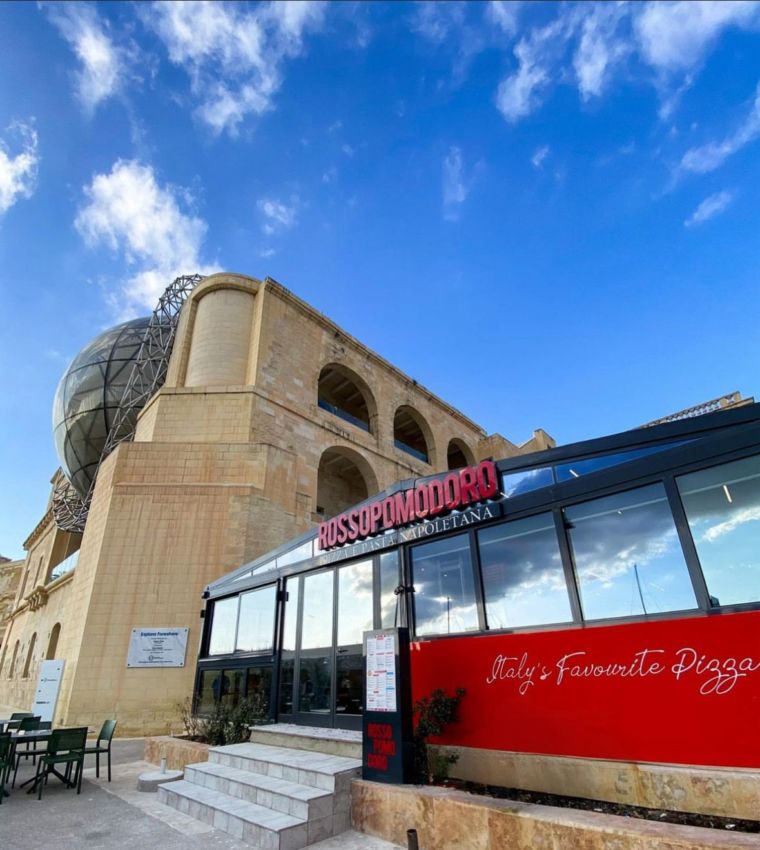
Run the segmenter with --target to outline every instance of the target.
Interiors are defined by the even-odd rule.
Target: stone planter
[[[358,780],[352,783],[352,822],[356,829],[403,846],[407,843],[406,830],[412,828],[418,831],[419,846],[429,850],[494,850],[499,847],[514,850],[533,850],[537,848],[582,848],[588,850],[704,850],[718,848],[722,850],[760,850],[760,836],[643,820],[599,813],[486,798],[447,788],[386,785]]]
[[[183,770],[187,764],[206,762],[210,745],[169,736],[146,737],[144,748],[144,757],[145,761],[158,765],[162,758],[166,758],[167,768],[175,770]]]

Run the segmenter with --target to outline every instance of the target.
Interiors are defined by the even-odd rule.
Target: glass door
[[[337,588],[337,617],[335,658],[336,676],[335,725],[345,728],[361,729],[361,718],[364,708],[364,682],[362,648],[363,632],[374,628],[373,581],[373,565],[371,560],[349,564],[336,570]]]
[[[339,567],[287,579],[280,660],[278,707],[281,720],[311,725],[337,726],[344,728],[361,728],[364,698],[362,643],[363,631],[372,629],[375,619],[375,579],[372,559]]]

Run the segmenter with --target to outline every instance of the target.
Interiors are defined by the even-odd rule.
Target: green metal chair
[[[0,805],[5,795],[5,786],[9,774],[12,761],[11,753],[12,751],[12,739],[10,733],[0,733]]]
[[[101,753],[107,753],[108,767],[108,781],[111,782],[111,748],[112,740],[117,723],[117,720],[105,720],[102,726],[95,746],[88,746],[85,750],[85,755],[90,754],[95,754],[96,758],[96,777],[99,778],[99,758]],[[100,742],[105,742],[105,746]]]
[[[13,731],[17,729],[21,720],[25,718],[34,716],[32,712],[15,712],[11,714],[10,720],[5,731]]]
[[[53,730],[48,742],[45,753],[40,755],[35,776],[35,782],[34,786],[38,792],[38,801],[41,797],[43,784],[49,774],[53,773],[70,787],[77,786],[77,794],[81,793],[81,784],[88,727],[77,727]],[[54,768],[60,764],[66,765],[66,774],[62,775]],[[71,779],[71,769],[76,768],[73,783]]]
[[[46,751],[46,741],[40,746],[38,746],[39,741],[24,741],[16,739],[12,756],[15,766],[13,774],[12,787],[15,787],[15,782],[21,757],[27,760],[32,757],[34,766],[36,763],[36,757]],[[18,732],[30,732],[51,728],[51,723],[40,721],[38,717],[26,717],[21,719],[19,723]],[[26,746],[22,749],[22,743]]]

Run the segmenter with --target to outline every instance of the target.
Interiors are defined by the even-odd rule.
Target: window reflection
[[[552,513],[543,514],[493,527],[477,533],[484,587],[487,625],[490,629],[509,628],[572,621],[572,615]]]
[[[380,597],[381,619],[380,628],[392,628],[398,625],[397,615],[399,598],[394,592],[400,583],[400,574],[399,555],[398,551],[383,552],[379,558],[380,576]]]
[[[304,582],[304,593],[302,635],[301,648],[305,649],[332,646],[333,618],[333,570],[305,577]]]
[[[273,646],[274,623],[276,602],[276,585],[270,586],[240,595],[240,611],[236,650],[249,652],[271,650]]]
[[[677,481],[711,599],[715,606],[760,601],[760,456],[755,456],[679,477]]]
[[[557,465],[555,468],[558,482],[562,482],[608,468],[626,463],[666,450],[692,442],[692,440],[682,440],[610,454],[602,455]]]
[[[362,561],[338,569],[338,645],[362,644],[363,632],[373,628],[373,578],[372,561]]]
[[[239,597],[233,597],[216,601],[213,606],[211,635],[209,645],[209,655],[228,654],[234,652],[238,609]]]
[[[696,600],[663,486],[657,484],[606,497],[567,508],[565,512],[584,614],[588,620],[696,608]]]
[[[417,635],[444,634],[472,631],[479,628],[474,589],[473,574],[468,535],[464,534],[414,547],[410,551],[414,587],[415,629]]]
[[[503,474],[502,479],[502,491],[506,497],[514,497],[553,484],[553,476],[551,467],[540,468]]]

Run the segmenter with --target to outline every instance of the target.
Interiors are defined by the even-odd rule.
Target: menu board
[[[367,780],[389,783],[403,783],[411,781],[413,752],[411,686],[409,671],[409,641],[408,628],[398,628],[363,632],[363,646],[366,698],[362,721],[362,777]]]
[[[397,708],[397,682],[395,633],[376,633],[366,638],[366,711],[395,712]]]

